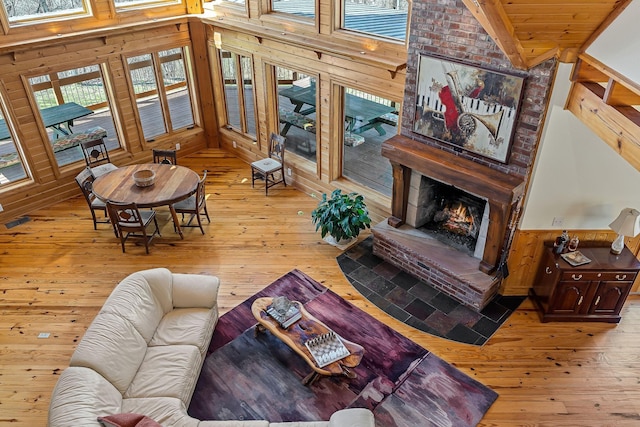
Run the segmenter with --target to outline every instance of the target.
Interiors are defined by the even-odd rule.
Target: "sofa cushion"
[[[334,412],[330,418],[329,427],[339,427],[343,426],[358,427],[371,427],[375,426],[375,419],[372,411],[365,408],[349,408]]]
[[[110,382],[92,369],[81,367],[69,367],[62,373],[55,386],[53,391],[49,408],[49,425],[58,427],[99,426],[97,420],[98,416],[121,412],[122,395]]]
[[[159,268],[131,274],[120,282],[113,291],[103,306],[101,313],[115,313],[129,321],[144,338],[147,343],[151,340],[156,329],[164,315],[172,309],[171,296],[171,285],[172,277],[169,270]]]
[[[217,312],[210,309],[196,308],[185,308],[183,309],[175,309],[164,316],[157,328],[153,337],[149,343],[149,346],[179,345],[192,345],[197,347],[203,357],[208,347],[218,317]]]
[[[185,404],[180,399],[168,397],[151,397],[149,398],[131,398],[123,400],[123,411],[144,414],[151,418],[165,427],[171,426],[190,427],[197,427],[200,421],[188,416]]]
[[[173,273],[169,270],[165,268],[154,268],[140,271],[136,274],[143,276],[153,293],[165,314],[173,309],[174,305],[173,302]]]
[[[93,369],[114,385],[121,393],[125,392],[138,370],[147,350],[147,344],[135,327],[127,320],[113,313],[99,313],[93,321],[73,354],[69,366],[80,366]]]
[[[207,308],[212,308],[217,306],[217,298],[219,286],[219,279],[213,276],[173,273],[173,280],[172,297],[174,308],[196,307]]]
[[[163,346],[149,347],[137,373],[123,396],[127,398],[146,397],[172,397],[180,399],[185,405],[189,403],[201,368],[202,359],[198,348],[190,345],[173,345],[171,346]]]
[[[161,427],[163,426],[152,419],[144,415],[131,413],[123,413],[102,417],[98,417],[98,421],[105,427]]]

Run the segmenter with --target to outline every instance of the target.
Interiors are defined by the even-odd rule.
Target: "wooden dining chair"
[[[82,142],[81,146],[84,158],[87,165],[90,169],[95,178],[97,177],[118,168],[118,167],[111,163],[108,151],[103,139],[97,139],[97,140]]]
[[[96,197],[92,189],[94,179],[95,179],[89,167],[85,167],[76,177],[75,180],[80,188],[85,199],[90,209],[93,221],[94,230],[97,230],[97,223],[110,223],[110,221],[107,210],[106,204]],[[101,211],[105,219],[98,219],[96,215],[96,211]]]
[[[153,155],[153,163],[177,165],[177,151],[170,149],[152,149]]]
[[[204,169],[203,177],[199,180],[196,193],[188,198],[173,205],[175,212],[182,214],[183,220],[185,214],[189,214],[190,216],[187,222],[181,225],[181,227],[199,227],[203,235],[206,234],[202,226],[201,217],[204,214],[210,224],[211,221],[207,209],[205,183],[208,171]],[[197,221],[197,224],[190,224],[195,217]]]
[[[106,203],[110,218],[117,230],[117,233],[120,239],[123,253],[125,252],[125,241],[130,237],[138,238],[144,242],[146,253],[149,254],[149,245],[156,235],[161,236],[159,229],[155,209],[140,211],[135,203],[119,203],[108,201]],[[150,236],[147,232],[147,227],[153,221],[156,228]]]
[[[252,175],[252,188],[256,179],[264,179],[265,183],[265,195],[268,195],[268,189],[273,186],[282,182],[286,188],[284,165],[285,137],[275,133],[272,133],[269,140],[268,153],[268,157],[251,163]]]

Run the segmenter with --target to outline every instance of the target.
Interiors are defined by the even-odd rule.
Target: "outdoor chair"
[[[205,234],[201,221],[201,215],[205,215],[210,224],[210,218],[207,210],[206,199],[205,182],[208,171],[204,170],[203,176],[200,180],[197,187],[196,193],[188,198],[173,205],[175,212],[182,214],[183,220],[185,214],[189,214],[190,216],[188,220],[185,224],[181,224],[181,227],[199,227],[202,233]],[[197,220],[197,224],[190,224],[195,217]]]
[[[153,153],[153,163],[177,165],[177,154],[176,150],[172,150],[170,149],[166,150],[162,149],[152,149]]]
[[[97,223],[110,223],[110,221],[107,210],[106,204],[96,197],[92,190],[93,181],[95,179],[90,169],[87,167],[76,176],[75,180],[80,188],[85,199],[90,209],[93,221],[94,230],[97,230]],[[102,211],[105,219],[97,219],[95,211]]]
[[[282,182],[286,188],[284,165],[285,142],[286,138],[273,132],[269,140],[268,153],[268,157],[251,163],[252,175],[252,188],[256,179],[264,179],[265,183],[265,195],[268,195],[268,189],[273,186]]]
[[[161,235],[159,229],[155,210],[148,210],[140,211],[135,203],[119,203],[107,201],[106,205],[112,222],[117,230],[117,234],[120,238],[123,254],[125,251],[125,241],[130,237],[138,238],[144,242],[146,253],[149,254],[149,245],[156,234]],[[153,221],[156,228],[150,236],[147,232],[147,227]]]
[[[95,178],[118,168],[110,162],[110,160],[108,151],[104,142],[103,139],[99,139],[91,141],[83,142],[80,144],[87,165],[90,169]]]

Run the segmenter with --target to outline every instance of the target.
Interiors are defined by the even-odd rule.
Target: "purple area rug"
[[[204,420],[266,419],[272,422],[320,420],[327,420],[335,410],[350,407],[366,407],[374,411],[378,427],[457,426],[476,426],[497,397],[497,393],[461,372],[410,340],[402,336],[298,270],[293,270],[221,317],[217,326],[188,411],[191,416]],[[300,382],[312,370],[295,352],[269,333],[254,334],[255,321],[249,308],[257,297],[283,295],[303,303],[308,311],[342,336],[365,347],[364,359],[354,370],[358,378],[324,377],[307,387]]]

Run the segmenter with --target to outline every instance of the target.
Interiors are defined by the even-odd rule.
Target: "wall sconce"
[[[621,211],[619,216],[608,226],[619,235],[617,237],[613,242],[611,246],[611,252],[617,255],[621,253],[624,247],[624,237],[634,237],[640,233],[640,211],[630,208],[626,208]]]

